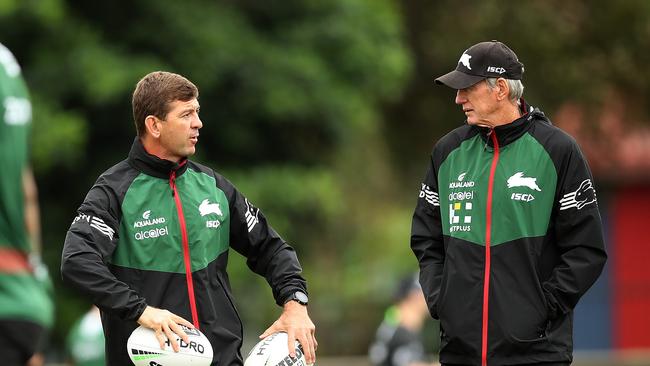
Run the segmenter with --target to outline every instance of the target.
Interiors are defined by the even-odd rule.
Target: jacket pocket
[[[446,291],[447,283],[447,266],[444,266],[440,282],[440,285],[437,300],[436,300],[434,309],[439,318],[443,312],[445,307],[445,302],[447,290]]]
[[[434,275],[435,265],[430,265],[423,268],[422,267],[419,278],[430,315],[435,319],[439,319],[440,297],[441,290],[437,282],[438,280]]]
[[[434,304],[434,310],[436,315],[440,318],[441,314],[445,314],[443,313],[446,303],[448,282],[449,268],[450,264],[448,262],[446,257],[445,261],[442,265],[442,274],[440,275],[438,289],[438,295]]]
[[[216,278],[219,283],[224,296],[227,300],[230,306],[240,325],[242,334],[243,334],[243,330],[242,323],[240,316],[237,310],[233,299],[230,293],[230,289],[229,284],[225,278],[223,278],[221,273],[217,270]]]
[[[541,324],[534,329],[530,334],[531,335],[524,338],[520,338],[516,335],[513,334],[509,337],[514,341],[520,343],[533,343],[547,341],[548,335],[548,331],[550,327],[550,321],[546,320],[543,324]]]
[[[230,292],[230,287],[227,279],[224,275],[220,266],[212,263],[208,269],[210,292],[210,301],[217,317],[216,319],[218,326],[225,328],[229,331],[240,336],[243,334],[243,329],[242,322],[235,305],[234,300]]]
[[[241,365],[241,357],[240,350],[243,338],[243,328],[241,319],[237,311],[232,297],[230,293],[229,286],[227,279],[221,272],[221,267],[212,264],[209,272],[210,296],[209,300],[211,309],[216,315],[208,324],[211,335],[211,341],[215,352],[214,361],[218,361],[218,364],[231,365]]]
[[[527,249],[521,244],[511,245],[508,251],[503,251],[497,256],[493,256],[494,269],[490,284],[490,321],[488,330],[489,334],[489,349],[495,354],[513,357],[523,357],[527,355],[553,352],[554,348],[549,341],[550,321],[547,308],[547,302],[542,292],[540,283],[535,271],[531,269],[530,261],[522,259],[521,252]]]

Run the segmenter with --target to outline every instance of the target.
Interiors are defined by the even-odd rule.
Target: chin
[[[190,147],[186,149],[183,151],[183,155],[184,157],[188,157],[194,155],[196,150],[195,147]]]

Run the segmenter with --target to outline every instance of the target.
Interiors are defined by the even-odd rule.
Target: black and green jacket
[[[420,279],[432,317],[440,319],[441,335],[440,359],[442,363],[470,365],[507,365],[546,362],[568,362],[572,360],[572,311],[579,299],[599,276],[606,260],[601,222],[591,173],[575,141],[550,123],[539,109],[523,107],[524,116],[511,123],[491,129],[465,125],[444,136],[434,147],[427,175],[422,185],[412,224],[411,246],[420,264]]]
[[[270,285],[277,304],[283,304],[294,291],[306,291],[306,282],[301,276],[301,268],[294,250],[269,226],[260,210],[255,207],[225,178],[205,166],[184,159],[180,164],[160,159],[147,153],[137,137],[128,158],[103,173],[88,193],[66,236],[62,257],[61,271],[64,279],[89,294],[101,310],[106,342],[108,365],[130,365],[125,342],[137,325],[136,321],[147,305],[166,309],[193,322],[209,339],[214,350],[213,365],[241,365],[242,325],[231,294],[227,271],[228,251],[231,247],[246,257],[248,266],[255,272],[264,276]]]

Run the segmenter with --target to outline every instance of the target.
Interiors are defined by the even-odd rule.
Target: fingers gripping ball
[[[311,366],[306,363],[304,353],[302,347],[299,342],[295,341],[295,346],[296,358],[289,357],[289,351],[287,346],[288,342],[288,337],[286,332],[279,332],[271,335],[265,338],[256,344],[250,352],[245,362],[245,366]]]
[[[183,366],[187,365],[198,366],[210,366],[213,356],[213,349],[207,337],[197,329],[191,329],[180,325],[189,338],[189,342],[184,342],[179,336],[175,336],[180,348],[179,352],[174,352],[168,339],[166,342],[165,349],[162,350],[153,330],[142,326],[135,329],[127,341],[127,351],[132,362],[137,366]]]

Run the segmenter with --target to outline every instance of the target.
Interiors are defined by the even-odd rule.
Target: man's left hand
[[[262,339],[274,333],[281,332],[286,332],[288,336],[288,345],[289,353],[292,358],[296,357],[295,346],[295,340],[299,341],[303,348],[306,364],[313,364],[315,361],[315,354],[318,344],[315,338],[315,326],[309,317],[306,306],[302,305],[295,301],[288,301],[284,306],[283,314],[259,337]]]

